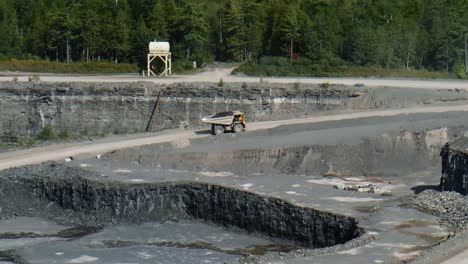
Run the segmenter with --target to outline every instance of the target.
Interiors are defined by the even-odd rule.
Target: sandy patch
[[[249,183],[240,185],[239,186],[245,189],[248,189],[252,187],[254,185],[252,183]]]
[[[368,202],[381,201],[384,199],[374,198],[366,198],[348,197],[328,197],[326,198],[321,198],[323,199],[332,200],[340,202]]]
[[[395,257],[401,260],[406,261],[410,260],[420,255],[421,252],[419,251],[415,251],[410,253],[404,253],[396,252],[392,255]]]
[[[301,196],[306,196],[303,194],[301,194],[294,191],[287,191],[286,194],[294,195]]]
[[[113,173],[131,173],[131,170],[127,169],[118,169],[113,171],[115,172]]]
[[[356,249],[352,249],[344,251],[338,252],[338,254],[354,255],[360,254],[359,253],[359,249],[355,248]]]
[[[216,172],[204,171],[206,172],[202,172],[198,173],[199,175],[209,177],[231,177],[236,175],[230,172]]]
[[[145,180],[141,179],[130,179],[127,181],[137,183],[145,182]]]
[[[67,261],[66,263],[75,264],[84,263],[88,263],[95,262],[99,259],[98,258],[90,256],[84,255],[77,258]]]

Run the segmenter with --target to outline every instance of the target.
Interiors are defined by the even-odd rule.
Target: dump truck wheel
[[[225,131],[225,130],[224,126],[219,125],[215,125],[213,129],[213,133],[214,135],[218,135],[224,133]]]
[[[243,131],[244,130],[244,126],[243,125],[238,123],[239,124],[235,124],[233,127],[233,131],[236,133],[239,133]]]

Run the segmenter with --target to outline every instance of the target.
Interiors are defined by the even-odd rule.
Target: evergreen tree
[[[225,38],[226,53],[227,53],[229,59],[235,59],[233,60],[243,61],[245,53],[244,50],[245,46],[245,29],[243,23],[243,18],[238,1],[234,0],[229,0],[226,4],[225,8],[224,25],[223,29]]]
[[[128,54],[127,54],[130,49],[130,30],[131,26],[130,11],[129,6],[126,0],[116,0],[116,9],[114,29],[114,33],[113,37],[114,43],[113,47],[115,51],[114,59],[116,63],[117,62],[124,59]]]
[[[17,23],[16,12],[13,5],[11,1],[7,0],[0,0],[0,54],[18,54],[21,48],[20,37],[17,31]]]
[[[299,30],[298,11],[296,5],[291,3],[288,7],[285,15],[283,18],[280,29],[283,35],[283,39],[287,41],[287,50],[291,61],[293,60],[294,52],[294,43],[299,35]]]
[[[132,46],[131,55],[132,53],[131,61],[138,64],[141,69],[146,69],[147,55],[149,51],[148,48],[148,43],[153,40],[153,34],[149,28],[146,25],[145,21],[142,16],[140,16],[133,31],[132,38]]]
[[[142,67],[146,58],[147,42],[154,39],[170,41],[173,57],[177,60],[204,60],[215,55],[217,59],[244,61],[266,56],[285,56],[285,49],[290,60],[295,55],[308,58],[321,67],[336,66],[346,63],[353,65],[368,65],[391,68],[411,68],[452,71],[464,66],[464,39],[468,32],[468,0],[331,0],[221,0],[217,1],[161,0],[0,0],[0,56],[5,57],[19,57],[33,55],[47,60],[70,61],[92,61],[101,60],[121,62],[137,62]]]
[[[243,28],[244,54],[243,56],[245,60],[250,60],[254,57],[257,57],[260,51],[262,45],[263,29],[265,25],[264,20],[264,14],[260,4],[254,1],[248,0],[242,0],[243,24]]]
[[[176,23],[176,30],[183,46],[185,49],[185,57],[188,61],[194,53],[202,51],[202,53],[207,40],[208,28],[204,15],[202,5],[196,2],[186,0],[182,2],[181,7],[182,11],[180,16]]]
[[[165,40],[169,37],[168,30],[168,19],[166,13],[166,8],[165,8],[163,0],[156,0],[155,4],[152,11],[151,18],[151,32],[155,40]]]

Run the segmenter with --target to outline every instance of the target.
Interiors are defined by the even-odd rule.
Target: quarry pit
[[[64,151],[65,158],[57,155],[41,164],[27,163],[1,166],[14,157],[39,154],[22,150],[1,153],[0,196],[0,263],[318,263],[406,263],[423,258],[436,246],[463,232],[464,224],[444,221],[443,216],[420,205],[417,196],[438,191],[442,176],[442,189],[458,184],[468,173],[454,169],[467,164],[465,146],[468,123],[467,107],[468,91],[456,89],[423,89],[331,84],[226,83],[222,87],[212,83],[177,83],[164,85],[141,82],[131,83],[19,83],[1,82],[0,87],[0,134],[4,141],[33,136],[49,125],[54,131],[80,135],[89,141],[68,143],[85,145],[107,143],[106,135],[113,134],[113,147],[106,151],[89,151],[74,155]],[[229,133],[213,137],[200,122],[200,116],[236,108],[245,112],[251,128],[240,134]],[[333,186],[352,185],[354,181],[390,191],[386,194],[342,190]],[[156,143],[146,142],[125,146],[125,138],[133,138],[146,131],[153,137],[168,138]],[[60,152],[61,141],[47,150]]]

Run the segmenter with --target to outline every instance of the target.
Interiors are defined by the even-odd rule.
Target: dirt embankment
[[[317,143],[310,139],[301,145],[293,142],[289,145],[277,145],[280,143],[287,144],[288,136],[281,137],[277,135],[266,145],[245,143],[241,140],[224,138],[216,148],[198,147],[196,141],[176,142],[131,149],[117,150],[109,154],[104,155],[103,159],[116,165],[130,161],[140,165],[158,168],[193,171],[227,171],[241,175],[254,173],[271,174],[321,175],[331,170],[346,175],[364,175],[370,177],[376,177],[402,175],[406,173],[440,167],[440,148],[451,139],[463,132],[459,127],[417,130],[388,131],[372,137],[366,137],[356,140],[350,140],[345,144],[327,144],[321,140],[327,137],[326,133],[322,135],[316,132],[312,137]],[[336,136],[329,131],[330,137]],[[347,132],[341,131],[341,136]]]
[[[211,83],[177,83],[166,85],[140,82],[136,83],[25,83],[1,82],[0,87],[0,104],[2,105],[0,119],[0,136],[5,140],[36,135],[46,126],[51,126],[56,133],[67,132],[71,134],[94,135],[156,131],[170,128],[199,126],[202,116],[225,110],[238,109],[245,112],[249,121],[260,121],[275,120],[299,117],[332,111],[351,109],[368,109],[397,108],[428,104],[468,100],[468,93],[461,91],[433,91],[410,89],[357,87],[338,85],[247,83],[227,83],[221,86]]]

